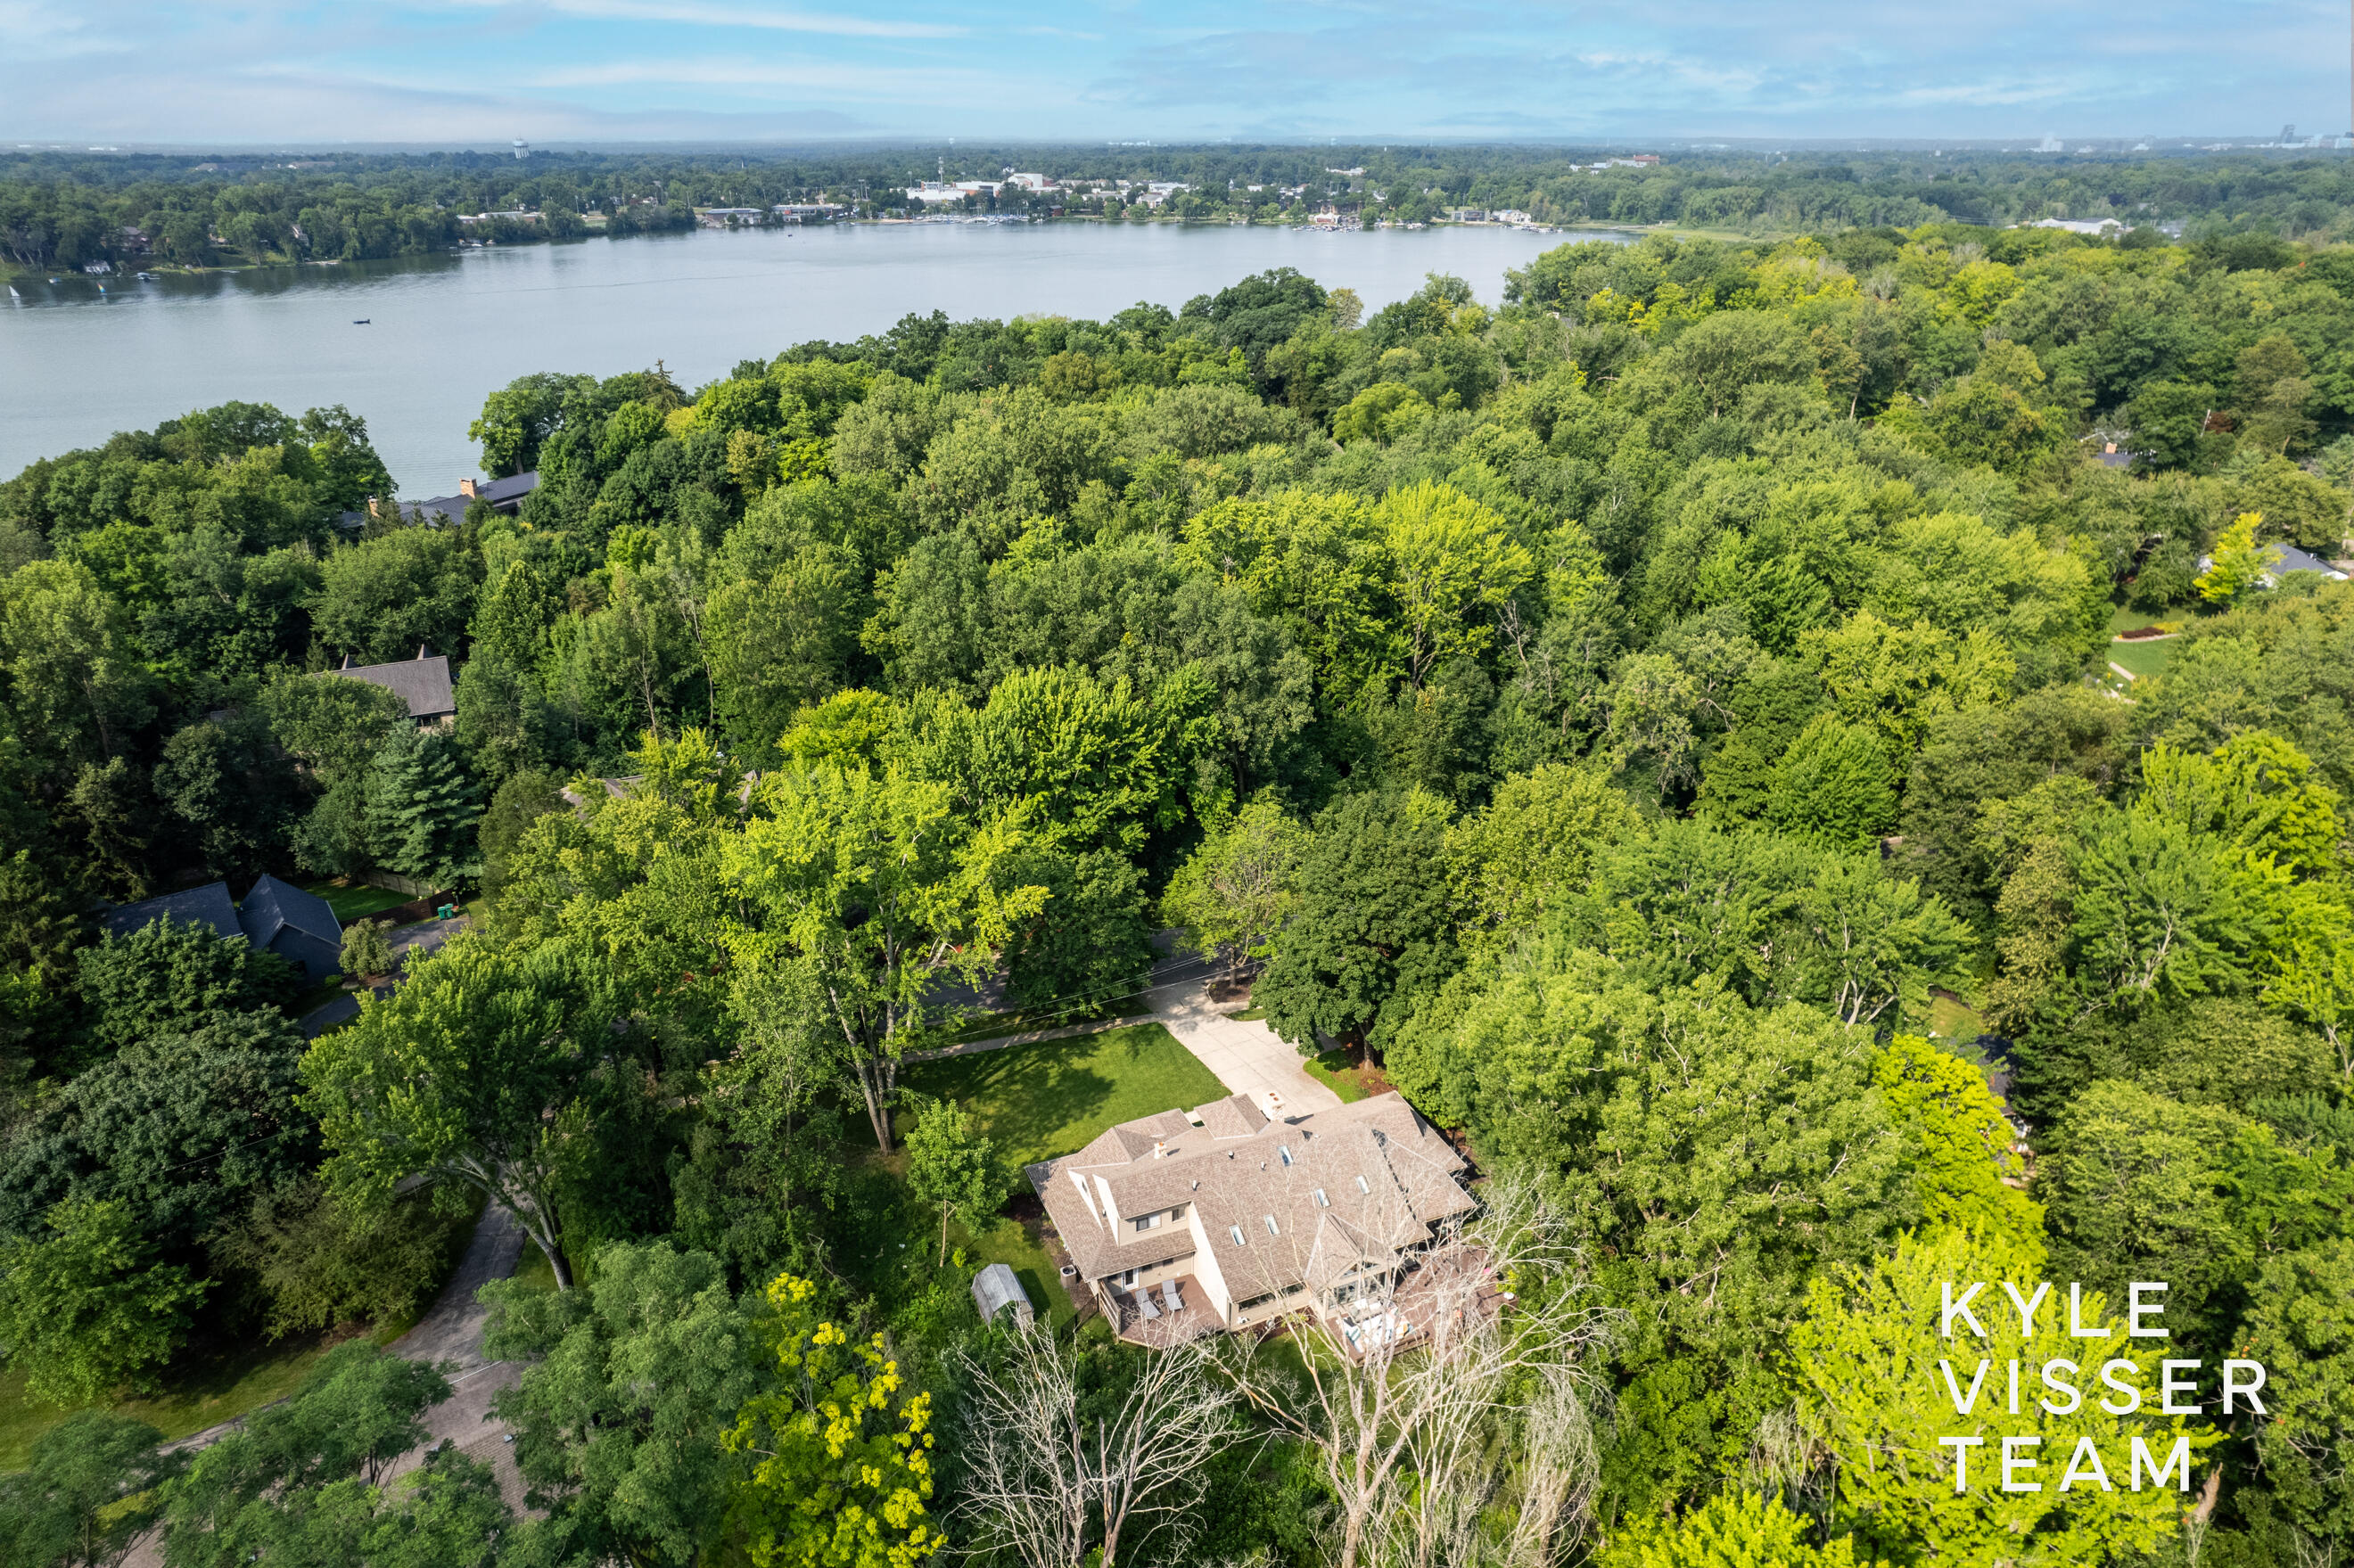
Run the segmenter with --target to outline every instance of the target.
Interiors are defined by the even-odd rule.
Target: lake
[[[1572,238],[1628,238],[1608,232],[1546,234],[1485,227],[1328,233],[1256,226],[911,224],[722,232],[480,249],[446,257],[133,280],[20,283],[21,300],[0,299],[0,479],[31,461],[231,398],[271,403],[290,412],[339,401],[361,415],[403,495],[449,494],[479,461],[464,431],[490,391],[535,370],[613,374],[662,362],[689,389],[809,338],[845,340],[886,329],[905,313],[943,310],[953,319],[1053,313],[1098,319],[1143,300],[1172,307],[1268,267],[1293,266],[1327,286],[1354,289],[1369,311],[1413,292],[1433,270],[1462,276],[1491,305],[1500,298],[1504,271]]]

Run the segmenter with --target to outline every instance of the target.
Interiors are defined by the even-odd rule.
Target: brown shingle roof
[[[1175,1240],[1164,1228],[1139,1234],[1122,1226],[1137,1216],[1192,1204],[1218,1268],[1237,1298],[1310,1282],[1320,1288],[1363,1260],[1386,1261],[1398,1249],[1428,1240],[1434,1224],[1475,1207],[1456,1177],[1465,1162],[1401,1097],[1392,1094],[1281,1122],[1269,1121],[1243,1096],[1204,1106],[1191,1119],[1172,1111],[1114,1127],[1076,1154],[1032,1168],[1032,1177],[1076,1266],[1090,1279],[1162,1259]],[[1108,1224],[1096,1210],[1108,1188],[1113,1211]],[[1089,1197],[1083,1200],[1071,1179],[1086,1178]]]

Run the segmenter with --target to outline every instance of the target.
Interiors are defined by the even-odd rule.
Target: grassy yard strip
[[[318,1336],[308,1335],[270,1344],[254,1343],[172,1370],[164,1391],[152,1398],[133,1398],[112,1404],[114,1412],[149,1423],[170,1439],[182,1438],[290,1395],[326,1350]],[[28,1464],[33,1443],[72,1413],[28,1398],[21,1372],[0,1374],[0,1473],[22,1469]],[[414,1325],[406,1319],[375,1330],[369,1337],[388,1344]]]
[[[1309,1075],[1332,1090],[1344,1104],[1357,1102],[1370,1097],[1370,1092],[1363,1082],[1359,1070],[1351,1061],[1345,1049],[1333,1049],[1308,1060],[1302,1065]]]
[[[331,881],[307,884],[303,889],[325,900],[340,923],[345,924],[411,902],[413,895],[366,885],[347,885]]]
[[[974,1113],[983,1133],[1012,1159],[1023,1164],[1074,1151],[1115,1123],[1173,1108],[1188,1108],[1225,1096],[1219,1080],[1159,1023],[1149,1023],[917,1064],[908,1067],[904,1080],[914,1093],[955,1098]],[[913,1124],[913,1110],[902,1107],[894,1124],[899,1137]]]
[[[2112,642],[2105,647],[2106,657],[2116,665],[2130,672],[2138,679],[2146,679],[2158,674],[2166,668],[2177,645],[2173,640],[2155,640],[2135,642]]]

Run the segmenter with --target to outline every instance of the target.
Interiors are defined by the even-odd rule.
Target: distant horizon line
[[[880,134],[796,135],[773,137],[477,138],[440,141],[376,141],[310,139],[88,142],[80,138],[31,137],[0,132],[0,152],[177,155],[328,153],[361,154],[479,153],[512,155],[519,144],[527,152],[551,154],[649,150],[712,152],[928,148],[1066,150],[1207,151],[1255,148],[1385,152],[1396,147],[1553,147],[1568,150],[1665,149],[1684,152],[1760,152],[1992,151],[2058,156],[2213,150],[2325,152],[2354,132],[2323,132],[2285,142],[2262,132],[2068,132],[2040,131],[2007,136],[1776,136],[1702,133],[1576,135],[1563,133],[1472,136],[1375,135],[1278,138],[1207,137],[1130,138]]]

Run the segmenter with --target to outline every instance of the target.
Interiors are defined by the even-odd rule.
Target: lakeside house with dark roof
[[[265,874],[253,885],[239,912],[239,922],[252,947],[275,953],[296,966],[313,985],[340,971],[342,934],[339,921],[324,899]]]
[[[1302,1310],[1342,1316],[1353,1296],[1395,1278],[1438,1234],[1442,1223],[1467,1215],[1477,1206],[1459,1181],[1466,1161],[1394,1092],[1279,1121],[1245,1095],[1119,1124],[1074,1154],[1030,1167],[1028,1173],[1076,1271],[1119,1330],[1157,1335],[1233,1330]]]
[[[354,666],[347,655],[342,667],[320,673],[366,682],[391,691],[408,705],[410,718],[420,726],[447,726],[455,717],[454,694],[447,656],[429,655],[427,647],[420,643],[416,659],[366,666]]]
[[[111,936],[126,937],[162,918],[175,924],[186,923],[207,927],[222,938],[244,935],[226,883],[218,881],[195,888],[186,889],[107,910],[101,917],[101,925]]]
[[[405,515],[419,518],[429,525],[455,527],[461,524],[472,503],[479,500],[501,514],[516,513],[525,500],[537,486],[537,471],[527,471],[490,481],[461,480],[458,494],[417,501],[391,503]],[[357,531],[386,503],[372,496],[366,508],[341,513],[337,520],[345,529]]]

